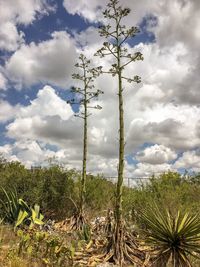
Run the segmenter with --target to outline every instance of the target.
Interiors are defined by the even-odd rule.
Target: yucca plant
[[[4,217],[5,221],[12,224],[13,223],[16,221],[19,213],[21,204],[20,204],[19,200],[17,193],[15,189],[12,191],[7,191],[3,188],[1,188],[4,194],[5,198],[5,200],[0,199],[0,204],[1,202]]]
[[[26,206],[22,206],[19,212],[18,217],[15,223],[15,228],[21,225],[26,222],[27,222],[30,228],[31,228],[35,225],[42,225],[44,224],[43,220],[44,216],[40,213],[40,206],[36,204],[35,203],[34,208],[29,207],[24,201],[23,201]],[[27,205],[28,209],[27,211],[26,207]]]
[[[0,200],[0,202],[2,205],[3,212],[5,221],[9,223],[14,225],[15,228],[22,224],[26,222],[31,227],[35,224],[41,225],[44,224],[43,220],[44,216],[40,213],[40,209],[39,205],[35,204],[33,208],[28,205],[23,199],[19,198],[18,197],[16,190],[10,191],[6,191],[3,187],[2,189],[5,195],[5,200]]]
[[[147,210],[142,213],[141,217],[146,227],[145,234],[146,232],[146,242],[152,249],[152,266],[163,267],[167,266],[167,264],[171,264],[174,267],[191,267],[191,263],[190,260],[191,256],[199,258],[200,254],[200,220],[198,214],[192,215],[188,213],[183,214],[182,212],[178,211],[176,216],[172,216],[169,211],[161,211],[156,205]]]

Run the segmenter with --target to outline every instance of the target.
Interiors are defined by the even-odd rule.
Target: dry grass
[[[1,225],[0,228],[0,267],[43,267],[44,265],[37,262],[30,262],[30,259],[26,258],[25,260],[17,255],[16,251],[19,240],[19,239],[16,234],[10,226],[5,225]]]
[[[19,239],[11,227],[2,225],[0,227],[0,267],[53,267],[57,265],[52,265],[46,264],[38,259],[31,257],[27,256],[29,255],[23,256],[18,256],[17,249],[18,247]],[[81,253],[80,251],[75,252],[75,256],[74,260],[75,266],[88,266],[88,264],[89,260],[90,261],[94,263],[89,266],[94,266],[95,261],[92,260],[92,258],[95,258],[95,252],[93,255],[95,245],[96,243],[96,248],[98,252],[97,248],[102,245],[100,241],[103,241],[96,237],[96,239],[95,239],[88,243],[88,244]],[[193,258],[192,265],[194,267],[199,267],[199,261],[194,259]],[[69,236],[65,238],[67,238],[69,242],[74,238]],[[98,262],[102,262],[102,260],[98,259],[100,260],[95,262],[97,263]],[[129,265],[127,267],[132,267],[135,265]],[[64,236],[64,232],[61,232],[61,235]],[[171,267],[170,265],[167,267]]]

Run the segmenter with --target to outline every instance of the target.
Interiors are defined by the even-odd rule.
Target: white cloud
[[[144,72],[147,77],[153,70],[153,76],[146,78],[142,86],[128,86],[125,91],[125,120],[127,137],[126,140],[126,154],[132,153],[139,146],[146,142],[163,144],[173,150],[183,150],[196,147],[200,143],[196,131],[196,123],[200,112],[199,108],[188,105],[177,105],[167,103],[171,92],[177,93],[173,89],[187,72],[188,68],[188,63],[183,63],[180,59],[187,52],[184,46],[179,44],[174,48],[167,48],[163,51],[155,44],[146,46],[141,44],[139,48],[144,49],[146,62],[135,64],[127,70],[127,73],[140,73]],[[73,118],[65,121],[54,114],[50,113],[50,116],[45,115],[46,117],[37,116],[37,112],[41,109],[41,105],[37,100],[34,115],[30,113],[29,109],[33,110],[33,106],[25,108],[25,115],[18,118],[8,128],[8,134],[13,137],[18,138],[31,138],[55,144],[64,149],[70,147],[80,159],[77,159],[73,152],[67,163],[71,166],[77,166],[81,164],[80,158],[82,153],[82,134],[81,136],[82,125],[81,121]],[[117,147],[118,141],[118,108],[116,90],[116,82],[112,77],[102,76],[97,81],[98,88],[103,89],[106,93],[101,99],[102,110],[94,114],[95,116],[90,117],[90,128],[89,132],[90,136],[89,153],[103,165],[100,166],[108,166],[109,159],[116,160],[118,151]],[[86,54],[90,56],[94,52],[95,48],[91,41],[86,48]],[[107,67],[108,61],[101,62],[101,60],[95,58],[97,65],[102,63]],[[154,169],[151,164],[143,166]],[[173,66],[170,70],[167,66]],[[170,80],[172,74],[174,78]],[[189,116],[192,120],[187,120]],[[91,165],[90,169],[95,169]],[[166,168],[167,165],[162,165]],[[160,102],[155,104],[158,100]],[[175,80],[176,76],[178,80]]]
[[[101,8],[107,1],[105,0],[101,1],[101,3],[99,3],[99,1],[96,0],[90,1],[85,0],[77,1],[76,2],[71,0],[64,0],[63,5],[69,13],[74,14],[72,15],[77,14],[82,16],[86,19],[92,21],[98,21],[101,17],[101,11],[98,9]]]
[[[130,127],[127,131],[127,141],[132,149],[144,143],[155,143],[164,145],[174,150],[179,150],[183,151],[185,150],[194,148],[200,145],[200,140],[197,133],[197,128],[198,120],[200,113],[200,108],[196,107],[191,107],[187,105],[177,106],[170,104],[166,105],[158,104],[152,108],[148,108],[139,112],[136,118],[131,121]]]
[[[7,22],[3,24],[0,29],[0,49],[5,50],[12,51],[17,49],[19,45],[21,45],[24,41],[24,36],[22,32],[18,32],[16,26],[11,22]]]
[[[134,169],[132,168],[131,168],[129,169],[130,177],[139,177],[143,178],[145,177],[149,177],[155,174],[155,175],[172,170],[173,170],[172,166],[169,164],[163,163],[165,164],[160,164],[154,165],[147,163],[138,163]],[[131,170],[132,169],[132,172]]]
[[[115,157],[115,159],[109,159],[109,157],[106,161],[104,157],[98,155],[94,157],[91,157],[90,155],[88,162],[88,169],[91,173],[100,174],[104,174],[106,178],[107,177],[116,177],[117,175],[117,169],[118,161]],[[79,165],[80,167],[80,163],[81,163],[80,161]]]
[[[157,18],[157,23],[155,23],[153,28],[148,27],[155,35],[156,43],[148,45],[140,45],[139,49],[144,55],[145,60],[144,63],[139,63],[134,66],[134,72],[142,76],[142,80],[147,89],[152,89],[147,91],[146,95],[141,96],[141,101],[145,100],[145,104],[153,104],[153,101],[158,100],[164,101],[167,103],[173,101],[178,104],[198,104],[200,100],[199,86],[200,84],[198,77],[200,62],[198,50],[200,34],[197,34],[200,22],[199,15],[200,7],[198,1],[171,0],[167,1],[161,0],[158,5],[157,1],[150,1],[147,5],[146,1],[123,1],[122,5],[131,7],[132,12],[127,21],[126,25],[133,25],[142,20],[146,14],[151,14]],[[106,2],[92,1],[86,1],[77,1],[74,5],[74,1],[68,1],[64,2],[67,10],[73,14],[77,13],[87,19],[87,13],[92,13],[91,17],[98,19],[98,14],[96,10],[99,6],[104,7]],[[87,30],[76,37],[76,39],[81,41],[86,45],[87,51],[91,51],[91,45],[88,50],[88,44],[93,43],[93,47],[97,48],[96,43],[99,42],[99,37],[97,37],[97,31],[91,27]],[[133,72],[133,67],[129,70],[129,74]]]
[[[7,126],[9,136],[15,138],[19,140],[22,138],[24,139],[37,138],[37,134],[44,134],[47,138],[47,136],[52,134],[50,134],[49,129],[53,133],[59,133],[60,129],[57,128],[57,127],[61,121],[66,121],[72,116],[73,112],[69,104],[68,104],[57,96],[53,88],[49,86],[45,86],[43,89],[39,90],[38,94],[36,99],[32,101],[30,105],[26,107],[21,107],[15,119],[12,123]],[[63,130],[63,139],[65,134]],[[47,129],[46,133],[44,129]]]
[[[0,72],[0,90],[6,90],[7,85],[7,81],[3,74]]]
[[[35,19],[37,15],[41,13],[44,14],[50,11],[54,7],[49,6],[46,0],[30,0],[25,2],[21,0],[15,0],[17,1],[10,0],[6,0],[8,1],[1,0],[0,3],[0,9],[1,11],[0,16],[2,21],[13,20],[14,20],[18,23],[21,23],[26,25],[30,23]]]
[[[7,144],[3,146],[0,146],[0,154],[7,155],[9,155],[10,154],[12,149],[11,146],[12,145]]]
[[[39,91],[35,100],[31,101],[31,105],[28,106],[20,109],[20,116],[23,118],[29,117],[33,117],[38,115],[41,117],[50,116],[58,116],[63,120],[67,120],[73,113],[71,110],[70,106],[57,95],[56,94],[53,88],[49,86],[44,86],[44,88],[40,90]]]
[[[62,86],[66,88],[69,84],[68,79],[70,81],[73,68],[75,62],[76,54],[75,48],[72,40],[69,35],[65,32],[55,32],[51,34],[52,39],[42,42],[38,44],[32,43],[29,45],[24,45],[18,50],[13,54],[7,63],[6,67],[9,77],[13,80],[20,85],[29,85],[35,84],[41,82],[45,83],[46,82]]]
[[[190,169],[196,172],[199,172],[200,170],[200,154],[199,150],[194,150],[196,151],[190,151],[184,152],[182,156],[175,162],[174,167],[178,169],[179,168]]]
[[[82,159],[82,154],[76,155],[77,151],[74,151],[70,149],[59,149],[56,151],[47,148],[44,144],[40,142],[27,139],[27,140],[15,142],[13,145],[8,145],[0,146],[0,152],[6,159],[11,160],[16,160],[22,162],[25,166],[29,168],[32,166],[43,166],[47,165],[48,160],[52,159],[56,162],[63,164],[68,168],[75,168],[79,171],[81,169]],[[107,177],[116,177],[116,173],[117,159],[106,160],[100,156],[94,157],[89,156],[88,161],[88,171],[95,174],[103,173]]]
[[[3,146],[0,146],[0,156],[1,156],[9,161],[20,161],[14,153],[13,155],[13,146],[9,144],[7,144]]]
[[[147,176],[155,173],[186,166],[193,168],[198,168],[198,155],[193,150],[200,146],[199,121],[200,114],[199,71],[200,66],[199,47],[199,1],[170,0],[166,1],[131,1],[127,0],[122,3],[131,7],[132,13],[125,25],[133,25],[142,21],[144,15],[151,14],[156,17],[157,22],[150,28],[151,19],[148,28],[155,34],[155,43],[145,44],[141,43],[133,49],[126,45],[131,51],[140,50],[144,55],[144,61],[134,63],[127,68],[126,75],[132,75],[139,74],[142,78],[142,83],[138,85],[124,84],[125,121],[126,143],[126,155],[135,154],[138,150],[137,158],[140,162],[135,166],[130,164],[126,165],[125,176]],[[44,87],[28,107],[21,107],[14,121],[8,125],[8,136],[15,138],[17,142],[16,148],[11,152],[23,161],[38,162],[45,159],[41,155],[55,155],[68,166],[80,168],[82,155],[82,121],[74,117],[70,106],[57,96],[51,87]],[[22,45],[9,59],[6,66],[8,76],[22,86],[35,84],[39,82],[48,83],[65,87],[72,85],[71,75],[77,52],[81,49],[79,44],[83,44],[83,50],[87,56],[92,57],[101,42],[96,28],[90,27],[85,32],[75,33],[74,41],[66,32],[54,32],[51,39],[38,44]],[[89,117],[89,126],[88,171],[109,174],[116,177],[118,157],[118,101],[116,80],[103,74],[96,82],[97,87],[105,92],[98,103],[104,108],[100,111],[94,111],[93,116]],[[99,5],[104,5],[105,2],[87,0],[75,1],[68,0],[63,2],[65,7],[71,14],[78,14],[91,21],[101,20]],[[108,58],[101,59],[94,57],[94,64],[108,67],[111,62]],[[55,144],[58,148],[58,152],[46,149],[46,144]],[[169,162],[176,159],[176,155],[183,151],[183,156],[172,166]],[[156,144],[141,150],[140,147],[145,143]],[[24,149],[21,144],[25,144]]]
[[[44,147],[41,146],[39,142],[31,140],[28,140],[24,141],[18,141],[16,142],[12,145],[8,145],[0,146],[0,154],[2,154],[7,160],[12,161],[19,161],[23,163],[28,169],[32,166],[43,166],[47,165],[48,160],[51,159],[55,158],[55,160],[59,160],[60,161],[65,159],[65,155],[64,150],[57,151],[53,151]]]
[[[101,38],[96,28],[92,26],[91,26],[86,29],[86,30],[79,33],[75,32],[74,31],[75,40],[78,46],[84,47],[84,50],[87,50],[88,45],[89,47],[90,50],[91,48],[91,46],[98,45],[100,44],[98,43],[102,43],[102,36]],[[95,47],[94,49],[94,54],[95,52]],[[92,54],[89,55],[92,56]]]
[[[138,152],[136,155],[136,159],[143,163],[148,163],[154,165],[166,163],[173,160],[177,158],[177,154],[169,148],[162,145],[156,145],[158,144],[145,148],[143,151]]]
[[[169,45],[173,47],[174,43],[181,42],[188,44],[189,46],[193,46],[197,47],[200,39],[199,28],[200,21],[199,18],[200,5],[198,0],[171,0],[167,1],[163,0],[159,0],[159,4],[157,0],[148,1],[144,0],[139,1],[135,0],[121,0],[120,2],[123,6],[127,6],[131,8],[132,12],[126,22],[126,25],[131,24],[131,25],[139,23],[145,16],[152,15],[158,19],[157,23],[153,23],[153,29],[152,26],[152,20],[150,17],[149,24],[149,30],[151,30],[155,33],[156,37],[158,43],[162,45]],[[101,11],[105,9],[107,1],[105,0],[100,2],[97,0],[78,0],[75,2],[72,0],[64,0],[63,4],[67,11],[72,14],[78,14],[91,21],[98,21],[102,19]]]
[[[55,156],[68,167],[75,167],[80,169],[82,156],[82,120],[73,117],[73,112],[70,106],[55,93],[54,89],[49,86],[46,86],[38,92],[37,98],[32,101],[27,107],[20,107],[15,120],[7,126],[8,136],[16,139],[18,144],[25,144],[26,148],[24,153],[23,145],[18,146],[18,150],[13,150],[13,155],[15,155],[21,160],[31,161],[26,165],[43,160],[48,156]],[[126,165],[126,176],[132,177],[139,176],[145,176],[155,173],[168,170],[172,168],[168,162],[176,158],[176,151],[192,148],[200,144],[198,136],[197,125],[200,110],[196,107],[182,106],[181,110],[172,104],[166,105],[159,104],[154,107],[147,108],[143,111],[139,110],[132,112],[133,108],[129,103],[127,107],[126,120],[127,130],[126,147],[126,154],[133,153],[135,149],[145,142],[154,142],[161,145],[155,145],[137,153],[137,157],[140,162],[136,166]],[[89,117],[89,124],[88,171],[96,173],[104,173],[108,176],[116,176],[117,166],[118,124],[115,122],[118,120],[117,105],[117,95],[114,99],[108,90],[99,103],[104,108],[100,111],[94,111],[93,116]],[[41,142],[45,145],[35,150],[32,157],[33,148],[29,155],[29,142]],[[58,152],[50,151],[46,152],[45,144],[55,144],[58,148]],[[108,89],[113,82],[112,78],[106,79]],[[98,82],[105,84],[105,78]],[[44,153],[45,157],[41,157],[42,153]]]
[[[19,105],[15,106],[13,106],[9,103],[6,101],[0,99],[0,122],[6,123],[5,122],[10,120],[14,118],[15,117],[17,112],[19,111],[19,107],[20,107]]]
[[[38,162],[46,157],[46,152],[40,145],[40,149],[34,142],[46,144],[53,144],[57,146],[58,150],[56,154],[52,151],[52,155],[57,157],[69,167],[76,167],[80,169],[82,158],[82,143],[83,121],[74,117],[70,105],[56,95],[54,89],[49,86],[46,86],[38,92],[37,97],[27,107],[21,107],[14,121],[7,126],[7,135],[12,138],[16,139],[15,148],[11,151],[21,160],[25,163],[25,159],[30,162],[26,163],[27,167],[32,162]],[[95,126],[91,125],[91,118],[97,119],[97,125],[106,123],[106,120],[98,113],[102,112],[94,110],[93,115],[89,120],[89,152],[88,171],[97,172],[116,173],[116,161],[115,154],[113,158],[113,149],[115,152],[116,146],[112,146],[107,137],[104,129],[101,130]],[[32,147],[32,142],[34,145],[34,150]],[[40,155],[44,153],[44,158]],[[111,141],[111,136],[108,137]],[[16,144],[18,145],[16,150]],[[96,160],[96,166],[94,163]]]
[[[0,31],[0,49],[11,51],[15,50],[22,44],[24,40],[22,32],[18,31],[17,26],[20,24],[27,25],[31,23],[36,19],[38,15],[47,14],[55,9],[55,7],[48,5],[47,0],[31,0],[27,1],[17,0],[16,1],[10,0],[0,0],[0,22],[1,26]]]
[[[64,0],[63,4],[65,8],[69,13],[74,14],[72,15],[77,14],[83,17],[83,18],[92,22],[103,21],[102,15],[102,11],[105,9],[106,5],[109,2],[106,0],[99,1],[97,0],[78,0],[75,2],[72,0]],[[124,5],[122,6],[127,6],[131,8],[133,13],[133,15],[131,18],[132,23],[136,23],[140,21],[143,17],[144,16],[152,11],[155,7],[157,3],[155,0],[147,2],[146,0],[142,0],[139,2],[135,0],[130,1],[128,0],[119,1]]]
[[[200,40],[199,28],[200,22],[199,17],[200,5],[198,0],[191,0],[187,1],[181,0],[172,1],[174,0],[166,1],[162,0],[159,5],[157,5],[153,11],[158,18],[158,23],[157,27],[155,27],[154,31],[156,35],[158,43],[163,46],[167,45],[168,46],[173,46],[175,42],[180,42],[184,43],[190,47],[197,48]]]

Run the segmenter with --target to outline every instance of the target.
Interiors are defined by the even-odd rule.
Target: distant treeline
[[[80,186],[80,172],[73,169],[69,170],[63,168],[58,165],[50,165],[48,168],[28,169],[19,162],[9,162],[2,158],[0,160],[0,199],[4,199],[4,195],[1,188],[10,189],[16,189],[18,196],[22,198],[32,206],[36,203],[40,205],[46,217],[58,220],[71,216],[75,208],[74,204],[79,200]],[[136,215],[139,210],[146,207],[154,202],[161,207],[169,209],[173,213],[181,208],[195,213],[200,210],[200,175],[182,176],[178,173],[174,172],[168,172],[155,177],[150,177],[149,181],[132,188],[124,188],[124,195],[123,202],[125,217],[133,221],[137,219]],[[86,210],[89,217],[93,217],[97,215],[105,215],[108,208],[113,209],[114,201],[115,184],[107,180],[101,175],[88,175],[87,179],[86,206]]]

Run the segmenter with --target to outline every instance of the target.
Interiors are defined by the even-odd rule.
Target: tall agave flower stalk
[[[130,261],[131,258],[125,245],[124,229],[122,211],[122,202],[124,167],[124,156],[125,140],[124,117],[124,98],[123,96],[124,86],[126,82],[133,83],[133,82],[140,83],[140,77],[136,75],[131,77],[126,77],[125,70],[127,66],[136,61],[143,60],[141,52],[131,53],[125,45],[127,41],[133,38],[140,30],[136,27],[126,27],[123,23],[123,19],[130,14],[130,8],[124,8],[120,5],[118,0],[110,0],[107,5],[107,7],[103,13],[104,18],[108,21],[108,24],[100,26],[99,34],[107,41],[103,43],[103,47],[99,49],[95,55],[102,57],[111,57],[114,63],[112,64],[111,68],[107,70],[103,69],[103,73],[109,74],[117,78],[118,86],[118,93],[117,91],[118,99],[119,121],[119,153],[118,174],[118,178],[116,190],[115,221],[115,229],[109,250],[114,251],[111,254],[116,263],[122,265],[127,257]]]
[[[74,222],[72,227],[76,229],[82,230],[85,223],[84,213],[85,207],[86,183],[87,161],[87,157],[88,151],[87,153],[88,141],[88,118],[91,114],[88,109],[101,109],[101,105],[91,106],[90,104],[93,99],[97,99],[99,95],[103,93],[100,89],[95,89],[94,80],[100,75],[101,71],[101,67],[97,67],[95,68],[91,66],[90,60],[86,58],[82,53],[79,57],[79,62],[74,65],[78,68],[78,72],[73,74],[72,78],[79,81],[81,83],[81,87],[72,87],[72,91],[77,97],[67,102],[73,104],[71,105],[78,104],[80,107],[80,112],[75,114],[76,117],[83,119],[84,122],[83,127],[83,146],[82,169],[81,183],[80,194],[80,200],[79,204],[77,208],[77,212],[74,217]]]

